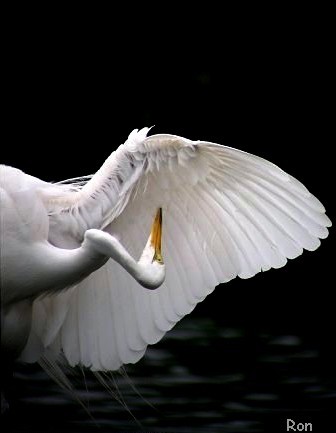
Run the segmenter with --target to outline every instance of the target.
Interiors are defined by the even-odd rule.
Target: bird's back
[[[3,246],[2,250],[8,255],[15,239],[24,242],[36,241],[43,238],[46,239],[48,232],[48,220],[47,211],[42,198],[40,191],[48,187],[48,183],[44,182],[17,169],[12,167],[1,165],[0,168],[1,210],[2,238]]]

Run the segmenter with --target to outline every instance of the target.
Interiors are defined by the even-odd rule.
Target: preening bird
[[[115,370],[124,364],[136,362],[144,355],[147,345],[155,343],[220,284],[237,277],[248,278],[259,272],[284,266],[288,260],[300,255],[304,249],[312,251],[319,247],[321,239],[326,238],[331,223],[322,204],[298,181],[270,162],[242,151],[208,142],[189,140],[178,136],[162,134],[147,136],[148,128],[132,131],[125,143],[115,150],[94,176],[53,184],[40,180],[12,167],[1,166],[1,275],[2,297],[2,345],[7,353],[31,363],[49,357],[56,360],[60,354],[71,366],[82,365],[94,370]]]

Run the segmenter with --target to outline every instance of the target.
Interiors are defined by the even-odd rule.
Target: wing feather
[[[192,311],[219,283],[227,282],[236,277],[248,278],[261,271],[284,266],[289,258],[297,257],[305,249],[314,250],[321,244],[319,239],[328,236],[327,227],[331,225],[322,204],[297,180],[266,160],[235,149],[204,142],[193,142],[175,136],[161,135],[151,136],[137,143],[134,133],[124,151],[131,152],[137,174],[129,179],[124,201],[121,196],[118,202],[121,213],[111,210],[111,215],[119,215],[112,220],[105,221],[105,230],[116,236],[135,258],[139,257],[147,239],[153,217],[158,207],[163,208],[163,250],[166,266],[166,280],[155,292],[144,289],[117,264],[111,260],[75,287],[65,314],[60,293],[57,297],[58,307],[54,305],[53,316],[62,307],[65,318],[54,334],[55,340],[61,336],[61,347],[71,366],[80,363],[95,370],[115,370],[125,363],[136,363],[144,354],[148,344],[154,344],[184,316]],[[36,302],[51,302],[42,299]],[[53,344],[49,337],[48,344]]]

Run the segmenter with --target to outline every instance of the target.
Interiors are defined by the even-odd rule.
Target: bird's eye
[[[152,263],[155,261],[159,263],[160,264],[164,264],[163,258],[161,254],[162,253],[156,252],[155,251],[153,258]]]

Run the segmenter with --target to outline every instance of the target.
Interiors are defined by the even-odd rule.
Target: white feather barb
[[[239,276],[243,278],[251,277],[262,270],[281,267],[291,258],[298,256],[305,249],[314,250],[320,245],[319,238],[326,238],[331,223],[322,205],[302,184],[273,164],[263,159],[238,150],[206,142],[192,141],[176,136],[163,134],[147,137],[149,128],[133,131],[125,143],[105,161],[102,167],[81,190],[76,212],[59,214],[58,220],[51,217],[51,228],[60,240],[57,229],[62,226],[63,234],[62,242],[73,242],[72,237],[83,235],[87,228],[97,226],[116,236],[133,257],[138,258],[146,242],[155,211],[161,206],[163,213],[163,251],[166,267],[166,280],[160,288],[154,291],[145,290],[117,264],[111,260],[74,288],[71,298],[61,293],[50,299],[37,299],[36,303],[45,303],[51,312],[42,325],[38,317],[34,316],[32,332],[40,338],[44,347],[57,347],[72,365],[83,364],[94,370],[115,370],[125,363],[137,362],[143,355],[148,344],[156,343],[179,320],[188,313],[214,289],[217,284]]]

